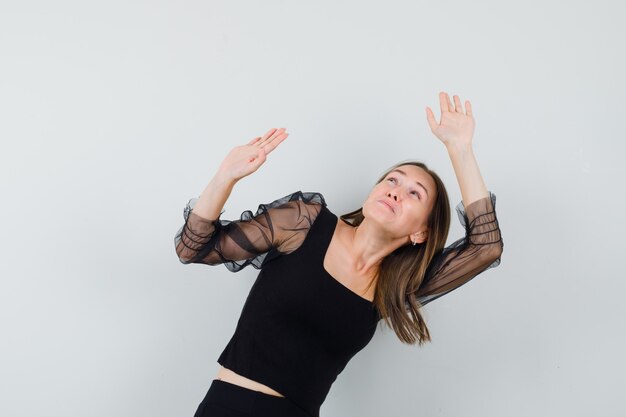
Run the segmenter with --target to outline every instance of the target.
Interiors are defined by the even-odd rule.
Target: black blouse
[[[239,374],[273,388],[316,417],[333,383],[352,357],[369,343],[381,318],[373,303],[349,289],[331,276],[323,266],[323,260],[337,225],[338,217],[327,208],[325,200],[320,193],[298,191],[267,204],[261,204],[255,214],[246,210],[238,220],[212,220],[196,215],[192,210],[198,198],[191,198],[184,210],[185,222],[175,236],[176,253],[182,263],[224,264],[229,270],[236,272],[249,265],[261,270],[248,295],[233,335],[217,362]],[[467,235],[447,247],[431,262],[424,281],[416,296],[423,305],[459,287],[481,272],[499,264],[502,242],[495,214],[495,194],[470,204],[465,212],[462,202],[456,207]]]

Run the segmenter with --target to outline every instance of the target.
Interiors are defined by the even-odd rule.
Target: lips
[[[392,206],[387,202],[383,200],[379,200],[379,202],[391,209],[393,213],[394,212],[395,214],[395,210],[393,206]]]

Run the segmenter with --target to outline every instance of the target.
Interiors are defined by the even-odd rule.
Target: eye
[[[420,201],[421,199],[421,198],[420,194],[416,191],[411,191],[410,193],[415,195],[417,196]],[[386,181],[390,181],[397,182],[396,178],[394,177],[390,177],[386,179],[388,180]]]

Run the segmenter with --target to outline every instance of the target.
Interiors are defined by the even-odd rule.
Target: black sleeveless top
[[[235,273],[250,264],[261,270],[248,295],[233,335],[217,360],[224,367],[278,391],[314,417],[318,417],[320,408],[333,383],[353,356],[365,347],[373,337],[381,317],[374,304],[346,287],[329,274],[323,266],[323,261],[338,222],[338,217],[329,210],[321,194],[298,191],[268,204],[261,204],[255,215],[246,210],[237,221],[203,219],[191,210],[198,198],[191,199],[184,211],[185,223],[175,236],[176,251],[182,263],[224,264]],[[433,262],[419,292],[410,294],[424,305],[468,281],[480,272],[499,264],[499,257],[473,256],[478,250],[486,252],[502,245],[494,209],[495,195],[472,203],[469,219],[461,205],[457,206],[461,220],[466,225],[467,235],[446,248]]]

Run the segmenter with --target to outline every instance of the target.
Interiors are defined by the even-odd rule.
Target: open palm
[[[256,171],[267,159],[267,155],[271,152],[282,142],[287,138],[289,134],[285,132],[285,128],[276,129],[272,127],[263,137],[256,137],[246,144],[238,146],[232,149],[223,161],[219,169],[220,174],[232,180],[238,180]]]
[[[432,111],[427,105],[426,109],[427,115],[427,120],[433,134],[443,142],[445,146],[449,146],[470,145],[473,137],[475,125],[470,100],[465,100],[465,112],[462,106],[458,95],[454,95],[455,106],[453,106],[447,93],[442,91],[439,94],[441,114],[441,120],[438,124]]]

